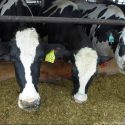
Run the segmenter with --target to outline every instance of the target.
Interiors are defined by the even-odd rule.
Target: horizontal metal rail
[[[95,19],[79,18],[74,18],[58,17],[43,17],[33,16],[35,17],[29,16],[0,16],[0,22],[27,22],[32,23],[30,22],[34,23],[32,22],[39,23],[65,23],[80,24],[99,24],[114,25],[125,25],[125,20],[119,20],[105,19],[107,20],[101,19]]]

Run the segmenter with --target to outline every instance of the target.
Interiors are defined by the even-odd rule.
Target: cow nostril
[[[40,100],[35,100],[31,102],[32,101],[28,102],[30,101],[26,101],[20,100],[20,104],[22,105],[22,109],[26,110],[27,111],[35,111],[39,108],[40,104]]]

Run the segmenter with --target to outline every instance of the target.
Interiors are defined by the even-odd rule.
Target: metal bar
[[[36,17],[28,16],[0,16],[0,22],[28,22],[32,23],[30,22],[34,23],[32,22],[39,23],[65,23],[80,24],[99,24],[114,25],[125,25],[125,20],[117,20],[105,19],[107,20],[101,19],[95,19],[79,18],[74,18],[58,17],[40,17],[34,16]]]

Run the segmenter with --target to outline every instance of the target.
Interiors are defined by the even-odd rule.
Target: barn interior
[[[119,125],[117,124],[125,125],[125,84],[124,79],[125,81],[125,76],[119,72],[116,62],[113,59],[103,65],[98,66],[98,72],[101,73],[97,75],[89,89],[88,94],[89,99],[83,104],[79,104],[75,103],[71,96],[73,85],[71,79],[71,69],[72,65],[63,61],[57,60],[53,65],[44,61],[43,66],[40,71],[40,76],[39,91],[42,98],[42,104],[38,111],[32,112],[26,112],[18,108],[17,102],[17,98],[19,93],[19,89],[16,81],[14,68],[12,63],[7,61],[8,62],[2,61],[0,63],[0,124],[35,124],[51,124],[49,125],[58,124],[65,124],[72,125],[76,124],[95,125]],[[41,0],[27,0],[27,2],[34,11],[33,13],[35,14],[39,6],[43,6],[44,2]],[[109,1],[116,3],[120,5],[125,5],[125,0],[86,0],[88,2],[94,2],[101,3]],[[71,0],[74,2],[79,0]]]

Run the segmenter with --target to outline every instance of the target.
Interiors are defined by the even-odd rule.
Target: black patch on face
[[[97,72],[93,74],[86,85],[85,90],[86,95],[87,93],[89,88],[93,80],[97,74]]]
[[[72,93],[73,95],[77,93],[80,86],[79,81],[78,73],[79,73],[75,64],[75,59],[73,55],[71,58],[72,65],[73,63],[72,70],[72,74],[73,88],[73,92]]]
[[[16,78],[17,81],[20,87],[20,92],[22,92],[25,86],[26,81],[25,77],[25,73],[23,65],[21,62],[18,62],[17,59],[14,63],[15,70]]]
[[[36,49],[36,55],[34,59],[34,61],[31,66],[30,69],[31,67],[31,71],[32,81],[37,91],[38,91],[37,86],[38,82],[39,84],[40,69],[41,61],[44,57],[44,48],[42,47],[44,47],[42,43],[38,45]]]
[[[80,86],[79,84],[79,80],[78,73],[79,73],[76,66],[74,65],[73,64],[72,71],[72,78],[74,87],[73,90],[73,94],[76,94],[77,93]]]
[[[107,11],[107,7],[106,9],[102,10],[99,14],[97,18],[101,18],[99,17],[103,16],[103,14]]]
[[[96,10],[97,8],[98,7],[94,7],[94,8],[87,10],[83,13],[82,12],[82,16],[86,16],[85,15],[90,13]]]
[[[16,42],[15,40],[11,40],[10,43],[11,47],[10,51],[11,61],[15,62],[14,63],[15,71],[16,78],[18,83],[20,87],[20,91],[22,92],[24,87],[25,87],[26,80],[25,77],[25,71],[22,63],[19,57],[20,55],[20,49],[17,47]]]
[[[40,64],[42,63],[38,62],[34,62],[31,66],[31,71],[32,81],[37,91],[38,91],[37,84],[39,83],[40,69]]]

